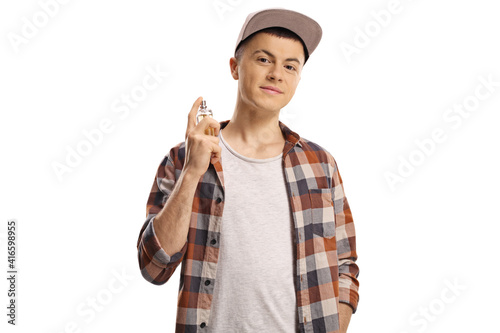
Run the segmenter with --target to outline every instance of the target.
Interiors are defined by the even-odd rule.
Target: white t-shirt
[[[219,258],[210,317],[207,331],[212,333],[239,332],[237,333],[297,332],[298,326],[296,299],[294,284],[296,266],[294,256],[295,246],[293,220],[286,188],[282,165],[282,154],[268,159],[255,159],[246,157],[233,150],[224,140],[220,130],[221,162],[224,175],[225,199],[219,248]]]

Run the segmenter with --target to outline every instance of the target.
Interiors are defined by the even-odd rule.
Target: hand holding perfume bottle
[[[183,171],[195,178],[203,176],[208,169],[210,163],[214,164],[221,160],[221,148],[218,135],[220,130],[220,123],[213,118],[211,110],[207,110],[206,103],[202,97],[198,97],[189,112],[185,138],[185,157]],[[200,126],[200,121],[206,117],[210,117],[209,119],[205,119]]]
[[[197,114],[196,117],[197,125],[204,117],[209,117],[213,118],[213,115],[212,110],[207,108],[205,99],[203,100],[201,104]],[[214,130],[215,129],[211,127],[205,130],[205,134],[215,136]]]

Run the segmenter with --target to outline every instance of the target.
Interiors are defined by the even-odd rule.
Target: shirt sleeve
[[[147,217],[141,229],[137,243],[139,265],[142,276],[148,281],[154,284],[159,285],[166,283],[182,260],[187,249],[187,239],[182,249],[170,257],[163,249],[156,235],[153,223],[156,216],[162,209],[173,189],[176,182],[174,160],[175,162],[175,150],[172,148],[169,155],[165,156],[157,170],[147,203],[146,213]]]
[[[344,192],[343,182],[337,167],[335,160],[331,157],[333,159],[332,190],[332,199],[334,203],[334,207],[336,230],[337,251],[339,267],[339,301],[351,305],[354,314],[357,309],[359,298],[359,283],[358,279],[359,272],[359,268],[356,263],[357,258],[356,247],[356,240],[354,222],[348,202]]]

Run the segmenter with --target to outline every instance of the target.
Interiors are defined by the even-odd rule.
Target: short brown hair
[[[304,43],[300,37],[296,34],[290,30],[285,28],[279,27],[271,27],[264,29],[260,30],[252,34],[240,43],[235,51],[235,58],[240,62],[246,44],[258,33],[263,32],[277,37],[290,39],[301,42],[303,49],[305,59],[304,63],[306,62],[309,56],[307,50]]]

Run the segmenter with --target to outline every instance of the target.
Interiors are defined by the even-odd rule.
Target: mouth
[[[273,86],[261,86],[260,89],[269,94],[275,95],[276,94],[280,94],[284,93],[278,88]]]

